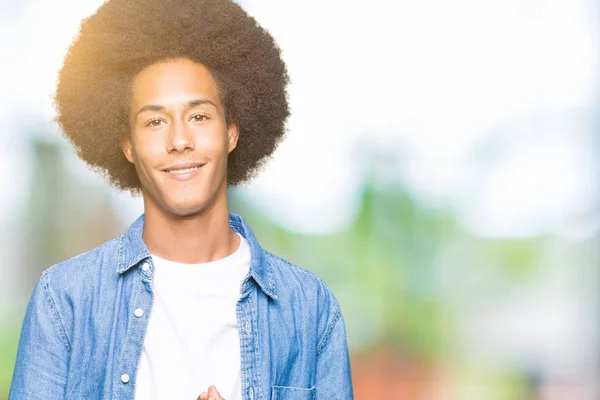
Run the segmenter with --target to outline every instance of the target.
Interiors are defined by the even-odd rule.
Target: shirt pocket
[[[283,386],[272,386],[272,400],[314,400],[316,397],[316,387],[308,388],[291,387]]]

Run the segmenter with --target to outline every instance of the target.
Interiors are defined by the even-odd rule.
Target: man
[[[283,137],[288,111],[286,92],[288,77],[278,49],[271,36],[233,2],[225,0],[110,0],[82,24],[80,34],[71,46],[60,73],[56,95],[57,120],[82,159],[121,189],[142,193],[145,213],[121,236],[44,271],[34,291],[25,316],[9,400],[22,399],[281,399],[351,399],[353,395],[344,323],[338,303],[326,285],[314,275],[262,249],[244,219],[228,212],[227,186],[242,183],[253,177]]]

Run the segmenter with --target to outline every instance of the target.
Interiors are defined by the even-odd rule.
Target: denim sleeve
[[[58,311],[52,298],[48,282],[48,269],[41,276],[29,301],[26,312],[21,333],[14,372],[8,400],[35,399],[61,399],[65,397],[69,344]]]
[[[331,321],[323,339],[319,345],[317,359],[316,400],[349,400],[353,399],[353,394],[351,374],[349,354],[347,345],[345,324],[340,310],[338,309]]]

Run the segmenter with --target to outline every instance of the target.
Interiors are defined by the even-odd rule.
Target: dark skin
[[[208,70],[203,65],[181,58],[153,64],[141,71],[133,80],[130,110],[131,135],[123,138],[122,146],[125,156],[135,167],[141,183],[145,216],[143,238],[150,252],[162,258],[182,263],[192,264],[209,262],[227,257],[239,247],[240,239],[229,225],[227,190],[227,161],[229,153],[237,146],[238,129],[235,123],[227,123],[217,84]],[[210,387],[197,398],[207,400],[223,400],[214,386]]]

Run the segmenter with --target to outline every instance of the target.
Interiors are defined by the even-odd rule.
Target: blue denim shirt
[[[51,267],[43,272],[28,304],[21,334],[9,400],[32,399],[134,399],[136,376],[150,313],[133,313],[138,307],[151,312],[153,300],[152,281],[154,273],[151,256],[142,238],[143,214],[126,233],[94,249]],[[250,269],[241,286],[237,310],[238,327],[240,336],[242,392],[244,400],[278,399],[282,400],[353,399],[351,376],[344,321],[337,301],[325,284],[316,276],[262,249],[245,221],[239,215],[229,214],[230,227],[248,240],[251,253]]]

